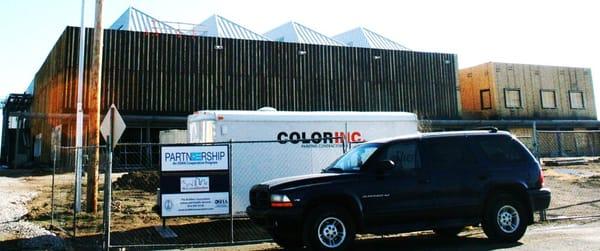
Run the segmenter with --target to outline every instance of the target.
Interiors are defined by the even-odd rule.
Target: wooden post
[[[89,138],[88,145],[93,147],[90,153],[91,159],[87,174],[87,212],[93,213],[97,213],[98,197],[99,169],[100,151],[99,153],[100,137],[99,133],[100,121],[101,87],[102,59],[103,40],[102,13],[103,0],[96,0],[95,13],[95,19],[93,43],[91,74],[91,83],[88,89],[89,100],[90,104],[89,113]]]

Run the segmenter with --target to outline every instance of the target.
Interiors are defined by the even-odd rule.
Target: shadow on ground
[[[352,250],[378,251],[393,250],[462,250],[491,250],[509,248],[522,245],[520,242],[514,243],[497,243],[489,241],[487,238],[475,235],[467,236],[463,236],[456,238],[441,238],[434,234],[424,234],[426,235],[406,236],[390,237],[361,240],[357,240]]]
[[[4,168],[0,168],[0,176],[4,177],[17,178],[25,177],[38,176],[52,175],[52,169],[46,166],[37,166],[30,168],[13,169],[2,167]]]

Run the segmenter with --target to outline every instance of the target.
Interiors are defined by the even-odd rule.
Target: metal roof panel
[[[215,37],[230,38],[238,39],[257,40],[269,41],[270,39],[264,36],[250,30],[232,21],[218,15],[213,15],[195,27],[194,30],[199,29],[203,29],[207,32],[198,35]]]
[[[124,30],[142,32],[152,32],[161,33],[178,34],[181,32],[162,21],[161,21],[133,7],[129,7],[108,29]]]
[[[295,22],[288,22],[264,34],[275,41],[290,42],[310,44],[327,45],[339,46],[343,46],[344,44],[337,40],[327,36],[303,25],[299,24]]]
[[[346,45],[358,47],[380,49],[403,50],[411,50],[406,47],[390,39],[372,31],[361,27],[356,28],[333,37],[341,41]]]

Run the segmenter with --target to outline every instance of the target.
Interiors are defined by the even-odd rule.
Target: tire
[[[303,235],[304,241],[309,250],[345,250],[352,244],[355,238],[356,230],[355,223],[350,214],[343,208],[335,206],[322,206],[312,210],[308,215],[304,227]]]
[[[441,237],[448,238],[454,238],[465,228],[461,226],[462,227],[457,227],[441,228],[435,229],[433,230],[435,234]]]
[[[490,198],[487,204],[485,213],[482,224],[483,231],[490,240],[502,242],[516,242],[523,236],[526,230],[529,220],[527,211],[522,202],[509,195],[504,194]]]

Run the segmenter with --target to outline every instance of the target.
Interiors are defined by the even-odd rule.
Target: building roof
[[[180,23],[173,24],[169,22],[161,21],[133,7],[129,7],[108,29],[148,32],[191,35],[215,37],[252,40],[274,41],[322,45],[345,46],[382,49],[403,50],[409,50],[408,48],[392,40],[365,28],[359,27],[336,36],[332,38],[305,26],[293,21],[284,24],[262,35],[242,26],[230,20],[218,15],[213,15],[197,25]],[[182,25],[186,26],[185,28],[179,27]]]
[[[348,46],[379,49],[404,50],[410,50],[402,45],[390,39],[372,31],[362,27],[357,28],[353,29],[335,36],[333,37]]]
[[[324,45],[345,46],[342,42],[322,34],[316,31],[305,26],[292,21],[284,24],[266,33],[264,35],[274,41],[287,42],[298,43],[313,44]]]
[[[218,15],[213,15],[201,23],[195,26],[194,31],[196,35],[205,36],[215,37],[230,38],[252,40],[263,40],[267,41],[271,39],[250,30],[236,23]]]
[[[144,32],[167,33],[173,34],[177,34],[180,32],[178,30],[167,24],[135,8],[130,6],[108,29],[133,31]]]

